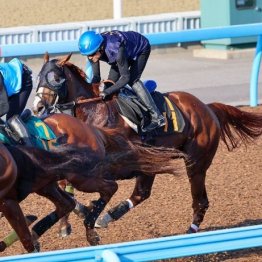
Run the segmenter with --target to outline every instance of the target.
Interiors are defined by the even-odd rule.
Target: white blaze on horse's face
[[[34,114],[38,115],[38,114],[42,115],[41,114],[40,112],[45,109],[46,106],[48,106],[52,105],[56,97],[56,93],[50,89],[48,88],[43,87],[39,87],[36,94],[35,98],[34,98],[32,110],[33,110]]]

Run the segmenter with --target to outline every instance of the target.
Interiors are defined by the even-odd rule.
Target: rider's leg
[[[151,122],[148,126],[144,127],[143,127],[142,131],[149,132],[156,128],[160,127],[164,125],[165,125],[165,120],[163,116],[158,109],[152,97],[148,90],[144,86],[140,79],[145,68],[149,57],[150,55],[151,49],[149,48],[146,50],[137,57],[137,59],[130,62],[130,79],[129,84],[135,92],[149,112],[151,117]]]
[[[13,132],[18,136],[18,139],[28,146],[32,146],[32,143],[31,143],[29,134],[26,127],[20,117],[20,115],[23,111],[25,107],[30,94],[32,90],[32,81],[31,72],[26,69],[23,69],[22,82],[22,87],[19,93],[15,94],[10,97],[9,98],[9,110],[6,116],[7,121],[8,125]]]
[[[148,125],[142,128],[142,131],[149,132],[156,128],[158,128],[165,125],[165,119],[157,107],[151,95],[148,90],[144,87],[143,83],[139,80],[133,84],[132,88],[140,99],[144,106],[146,107],[150,114],[151,118],[151,123]]]
[[[31,139],[30,141],[30,136],[26,127],[21,119],[18,115],[14,115],[14,116],[7,120],[7,124],[14,134],[18,136],[18,141],[21,142],[27,146],[32,146]]]

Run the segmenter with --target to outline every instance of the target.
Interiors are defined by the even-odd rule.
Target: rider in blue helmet
[[[165,119],[158,109],[148,90],[144,86],[140,79],[149,58],[151,50],[150,44],[147,38],[137,32],[131,31],[124,32],[122,31],[115,30],[104,32],[100,34],[93,31],[87,31],[80,36],[79,43],[79,50],[81,54],[87,56],[88,60],[87,62],[91,67],[92,71],[91,83],[97,83],[101,81],[99,60],[107,63],[111,66],[109,72],[108,79],[112,80],[115,84],[109,87],[106,87],[100,95],[104,99],[108,96],[117,92],[123,87],[128,84],[132,88],[149,112],[151,117],[151,122],[146,126],[141,127],[143,132],[149,132],[164,125],[165,125]]]
[[[6,115],[7,124],[8,126],[18,139],[19,142],[26,145],[31,146],[28,132],[21,119],[20,115],[23,111],[26,105],[28,99],[32,90],[32,73],[31,69],[24,64],[20,59],[14,58],[10,62],[6,63],[0,63],[0,117]]]

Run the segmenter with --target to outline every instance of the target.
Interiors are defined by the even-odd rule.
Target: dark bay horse
[[[105,151],[103,142],[102,137],[100,137],[98,131],[84,124],[77,119],[68,115],[54,114],[42,119],[43,123],[39,122],[35,123],[35,126],[40,126],[48,134],[47,128],[48,126],[57,138],[44,143],[42,144],[46,144],[44,148],[48,148],[49,150],[53,150],[57,146],[61,144],[71,144],[82,147],[87,146],[91,147],[97,154],[101,159],[105,156]],[[71,226],[67,221],[67,219],[62,219],[59,228],[59,234],[62,235],[64,231],[70,231]],[[64,187],[64,181],[59,181],[60,185]],[[79,213],[82,217],[81,210],[74,210]],[[77,207],[84,207],[79,203],[77,203]]]
[[[179,109],[185,121],[185,125],[182,132],[177,132],[164,136],[154,137],[154,145],[172,148],[177,148],[186,154],[191,164],[186,166],[187,174],[191,187],[193,215],[193,219],[188,231],[190,233],[197,232],[202,221],[209,206],[209,202],[205,183],[206,173],[211,164],[217,150],[220,139],[224,142],[230,152],[242,144],[246,145],[254,140],[262,134],[262,115],[242,111],[235,107],[219,103],[214,103],[206,104],[191,94],[184,92],[170,92],[165,94]],[[44,64],[39,74],[39,81],[36,95],[33,106],[33,110],[37,115],[45,108],[61,108],[72,105],[71,110],[75,116],[85,122],[101,127],[120,128],[123,135],[132,141],[140,140],[141,138],[124,120],[119,113],[115,97],[103,102],[98,96],[99,92],[98,85],[87,83],[85,73],[75,65],[69,62],[71,54],[63,58],[49,60],[49,55],[46,53],[44,57]],[[135,188],[130,198],[111,209],[107,213],[99,222],[100,226],[106,227],[110,221],[118,220],[133,207],[141,203],[149,197],[154,180],[154,176],[137,176]]]
[[[53,141],[51,139],[48,143],[49,150],[53,150],[60,144],[69,144],[74,145],[80,147],[88,147],[92,149],[100,159],[103,159],[105,155],[104,142],[103,138],[97,130],[89,126],[85,125],[80,121],[75,118],[68,115],[57,114],[53,114],[43,119],[43,123],[47,125],[54,133],[58,139]],[[0,199],[2,199],[2,195],[9,191],[9,187],[12,186],[12,181],[14,184],[15,178],[16,166],[12,158],[4,146],[1,143],[2,147],[1,155],[3,167],[1,170],[1,187]],[[65,218],[60,214],[70,214],[67,212],[67,207],[65,204],[65,209],[61,209],[62,205],[56,205],[56,211],[59,215],[59,218],[63,218],[59,226],[59,234],[70,227],[70,225],[67,220],[67,218]],[[55,193],[57,190],[56,185],[52,185],[49,193],[47,190],[47,194],[53,194],[52,199],[59,198],[60,192],[56,197]],[[20,228],[16,227],[20,225],[12,224],[12,222],[10,223],[16,232],[18,233]],[[0,246],[0,251],[2,251],[6,248],[3,244],[1,248]],[[32,251],[32,245],[29,247],[24,247],[28,250]],[[83,214],[78,209],[78,211],[83,218]],[[12,214],[11,211],[5,211]],[[15,204],[14,206],[9,208],[15,208]],[[78,207],[81,204],[77,203]],[[11,216],[16,218],[16,215]],[[48,127],[44,127],[45,130]],[[12,172],[14,174],[11,176]],[[9,205],[4,205],[7,207]],[[82,208],[85,207],[81,205]],[[60,175],[59,173],[56,175]]]
[[[97,218],[113,195],[117,190],[117,185],[116,180],[123,179],[130,179],[136,176],[137,171],[149,176],[168,172],[175,173],[176,171],[172,162],[174,158],[184,155],[174,150],[169,150],[143,146],[138,144],[132,144],[113,130],[98,130],[90,127],[88,135],[90,138],[96,136],[104,142],[100,145],[95,142],[89,144],[83,147],[68,145],[58,147],[52,151],[43,150],[38,148],[21,146],[5,146],[0,143],[0,210],[14,229],[19,237],[25,249],[29,252],[36,251],[35,241],[61,218],[73,210],[75,206],[75,202],[70,195],[63,191],[55,182],[64,179],[70,182],[77,190],[89,193],[99,192],[100,198],[93,202],[85,216],[84,223],[86,230],[87,241],[91,244],[98,244],[98,236],[94,230],[94,225]],[[33,238],[28,228],[22,210],[18,204],[33,192],[45,197],[55,204],[56,210],[45,217],[33,226],[32,231]],[[98,153],[99,149],[103,151],[107,147],[107,154],[102,158]],[[0,252],[6,248],[6,244],[0,240]],[[94,143],[99,147],[94,149]],[[166,165],[160,165],[165,161]],[[73,124],[67,121],[68,125]],[[63,117],[69,117],[61,115]]]

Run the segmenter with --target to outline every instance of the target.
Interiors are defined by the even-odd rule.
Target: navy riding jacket
[[[146,52],[150,52],[151,47],[148,39],[139,33],[133,31],[129,31],[125,32],[114,30],[115,31],[105,32],[101,34],[104,39],[103,46],[104,44],[104,51],[99,59],[113,66],[117,66],[119,73],[119,78],[115,84],[109,88],[107,88],[104,92],[108,95],[112,94],[116,92],[125,85],[129,83],[130,78],[130,74],[129,67],[131,62],[137,59],[138,56]],[[92,82],[101,82],[99,61],[95,63],[91,62],[93,73],[93,78]]]

